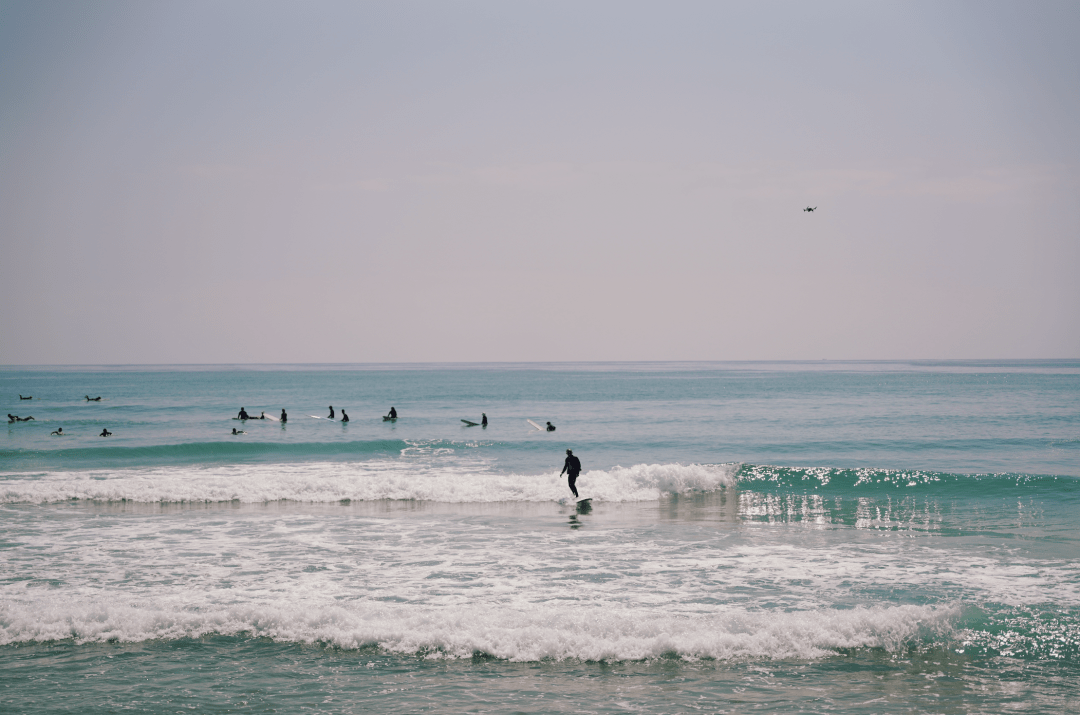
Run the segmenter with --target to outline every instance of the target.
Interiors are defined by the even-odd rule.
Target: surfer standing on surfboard
[[[579,495],[575,485],[578,476],[581,470],[581,464],[579,459],[573,455],[572,450],[568,449],[566,451],[567,456],[560,476],[564,473],[568,473],[568,484],[576,499]]]

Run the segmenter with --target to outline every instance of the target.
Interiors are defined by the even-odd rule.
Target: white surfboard
[[[542,427],[535,422],[530,419],[525,420],[539,431],[544,431],[544,427]]]
[[[278,422],[280,418],[269,415],[265,415],[265,419],[268,420]]]
[[[311,417],[315,419],[318,419],[330,421],[336,421],[336,420],[326,417],[317,416],[313,415],[309,415],[309,417]]]

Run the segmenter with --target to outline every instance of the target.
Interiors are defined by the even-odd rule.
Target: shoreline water
[[[0,370],[0,400],[13,399],[31,377],[41,424],[19,423],[0,436],[0,665],[9,676],[0,709],[44,713],[43,688],[79,692],[66,711],[197,709],[267,712],[302,704],[329,712],[461,710],[705,712],[778,711],[886,713],[928,710],[1064,712],[1080,703],[1080,507],[1080,362],[1015,362],[987,374],[985,365],[801,369],[716,366],[402,369]],[[246,443],[227,435],[238,406],[289,406],[289,425],[249,423]],[[568,445],[585,463],[578,485],[592,508],[578,509],[558,471]],[[344,425],[299,416],[323,414],[327,404],[346,407],[353,421]],[[487,431],[457,422],[483,410],[492,419]],[[528,429],[526,417],[558,424],[552,435]],[[378,418],[392,403],[402,417],[391,425]],[[61,424],[75,433],[62,441],[47,434]],[[77,402],[90,389],[103,403]]]

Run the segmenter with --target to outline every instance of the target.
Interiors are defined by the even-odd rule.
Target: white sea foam
[[[686,658],[745,659],[813,659],[830,656],[840,649],[881,648],[894,651],[946,635],[960,614],[959,607],[902,606],[784,612],[734,610],[713,615],[664,615],[652,609],[615,609],[538,603],[526,609],[467,606],[450,608],[365,602],[316,606],[288,603],[193,608],[169,601],[124,605],[111,598],[79,601],[59,595],[41,595],[32,602],[0,604],[0,644],[73,639],[76,643],[189,638],[212,634],[270,638],[283,642],[325,643],[348,649],[376,646],[390,653],[459,658],[481,654],[514,661],[561,660],[638,660],[676,655]]]
[[[244,465],[52,472],[0,482],[0,503],[45,503],[72,500],[155,502],[212,502],[235,501],[257,503],[284,500],[304,502],[336,502],[346,500],[418,500],[458,503],[566,501],[568,491],[565,479],[554,473],[527,475],[495,473],[475,464],[424,467],[402,461]],[[623,502],[655,500],[666,494],[714,490],[735,484],[735,465],[642,464],[582,473],[577,484],[597,501]]]

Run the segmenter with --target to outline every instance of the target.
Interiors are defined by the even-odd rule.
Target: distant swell
[[[129,465],[221,462],[256,459],[293,460],[315,457],[395,455],[410,444],[401,440],[375,440],[371,441],[287,443],[264,441],[217,441],[130,447],[106,445],[42,451],[28,450],[0,450],[0,461],[17,460],[26,461],[36,459],[62,460],[69,463],[92,462],[111,465]]]

